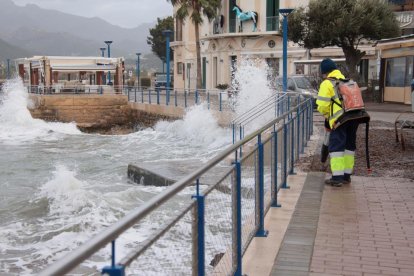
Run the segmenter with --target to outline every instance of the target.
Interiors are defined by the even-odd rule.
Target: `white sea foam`
[[[242,115],[249,111],[260,103],[272,96],[272,90],[270,87],[270,83],[268,79],[268,73],[269,69],[267,63],[262,59],[256,59],[245,57],[240,59],[240,62],[235,70],[235,74],[232,85],[234,87],[239,89],[238,93],[236,97],[235,110],[235,116],[237,117]],[[274,110],[266,113],[248,123],[245,130],[246,132],[254,130],[261,126],[268,121],[274,118]]]
[[[0,141],[9,144],[18,144],[22,142],[33,140],[37,138],[43,138],[49,140],[54,140],[59,138],[59,134],[79,134],[81,133],[77,128],[75,123],[48,123],[42,120],[33,118],[28,108],[33,106],[33,104],[30,100],[27,92],[20,78],[15,78],[17,79],[8,80],[3,84],[0,107],[0,127],[2,130],[0,133]]]
[[[158,132],[164,133],[167,137],[176,140],[177,143],[196,147],[200,149],[203,148],[207,148],[211,149],[228,145],[230,140],[228,131],[227,131],[219,126],[217,121],[212,114],[210,110],[208,110],[206,104],[199,104],[201,105],[196,105],[188,109],[183,119],[171,122],[162,121],[156,124],[155,129]]]

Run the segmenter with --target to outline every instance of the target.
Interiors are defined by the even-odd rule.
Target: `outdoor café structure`
[[[16,60],[17,63],[19,76],[24,80],[25,84],[30,87],[42,87],[46,91],[52,93],[58,93],[80,91],[85,91],[87,87],[89,89],[99,87],[104,89],[100,91],[114,91],[113,87],[117,87],[123,85],[124,81],[124,58],[88,57],[47,56],[34,56],[30,58],[24,58]]]

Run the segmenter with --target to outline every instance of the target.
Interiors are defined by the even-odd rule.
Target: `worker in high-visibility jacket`
[[[336,127],[338,120],[346,116],[343,109],[340,105],[334,104],[332,100],[340,101],[335,94],[334,87],[334,83],[330,80],[335,79],[345,79],[345,77],[338,69],[334,61],[326,57],[321,63],[320,66],[321,73],[324,80],[320,86],[316,102],[318,111],[324,116],[327,121],[331,131],[329,141],[330,169],[331,167],[332,177],[324,182],[333,186],[339,187],[343,184],[347,184],[351,182],[351,175],[353,171],[355,161],[356,135],[359,123],[357,120],[348,120]]]

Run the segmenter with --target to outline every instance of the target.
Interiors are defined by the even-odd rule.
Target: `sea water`
[[[111,135],[85,134],[78,130],[75,123],[54,123],[32,118],[28,109],[32,104],[25,88],[19,78],[5,82],[0,97],[0,275],[31,275],[37,273],[79,246],[154,196],[163,191],[165,187],[144,186],[133,183],[127,179],[127,164],[143,164],[169,176],[180,177],[200,166],[231,144],[231,134],[229,130],[218,126],[217,121],[203,103],[189,109],[183,119],[172,122],[159,122],[153,127],[126,135]],[[155,220],[148,220],[129,230],[117,240],[117,253],[120,257],[128,252],[131,246],[146,239],[157,226],[163,225],[165,221],[190,200],[195,191],[195,187],[188,187],[179,196],[158,212]],[[236,116],[267,96],[269,91],[262,71],[254,69],[249,62],[239,69],[240,101]],[[110,250],[108,246],[83,264],[85,274],[95,273],[110,262]],[[244,78],[257,81],[252,87]],[[128,273],[139,273],[142,269]],[[186,250],[183,254],[192,254]],[[184,231],[190,233],[191,228]]]

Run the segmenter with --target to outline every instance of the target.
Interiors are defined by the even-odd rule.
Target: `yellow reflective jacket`
[[[345,112],[338,104],[333,104],[332,99],[334,99],[338,102],[341,102],[335,95],[334,86],[329,79],[325,79],[321,84],[319,89],[318,96],[316,101],[317,109],[325,118],[329,120],[329,124],[332,129],[334,129],[334,126],[339,117]],[[335,70],[328,74],[327,78],[340,79],[345,79],[344,75],[338,70]]]

